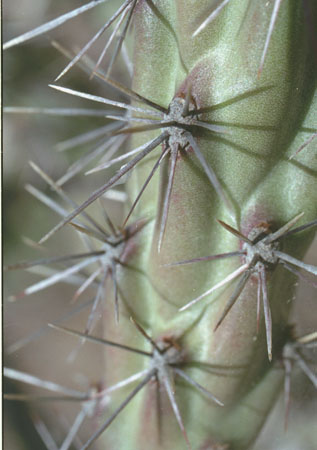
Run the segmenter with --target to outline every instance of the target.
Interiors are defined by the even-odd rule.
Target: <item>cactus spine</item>
[[[300,262],[312,240],[316,221],[316,142],[314,138],[316,119],[316,100],[315,89],[316,67],[311,31],[305,18],[308,10],[316,19],[317,7],[310,2],[246,0],[213,1],[205,0],[131,0],[122,12],[134,22],[133,79],[128,123],[111,135],[130,134],[130,149],[140,149],[83,204],[73,210],[56,229],[67,223],[76,221],[82,212],[127,173],[131,174],[126,183],[129,218],[119,238],[121,247],[103,247],[106,256],[112,255],[99,276],[111,274],[114,282],[106,284],[107,300],[103,313],[105,368],[104,383],[108,389],[125,379],[127,385],[113,394],[105,413],[105,422],[92,434],[83,449],[95,443],[101,448],[128,449],[216,449],[241,450],[250,448],[275,401],[283,380],[283,371],[276,369],[291,338],[288,319],[298,271],[302,269],[316,276],[316,267]],[[87,94],[56,86],[58,90],[78,96]],[[117,348],[113,342],[120,343],[134,348]],[[131,207],[141,191],[141,196],[131,213]],[[296,158],[290,159],[302,145],[303,149]],[[128,91],[116,82],[116,89]],[[115,296],[115,305],[108,300]]]

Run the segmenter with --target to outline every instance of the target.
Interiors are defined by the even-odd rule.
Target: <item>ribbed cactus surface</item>
[[[315,334],[299,339],[288,321],[298,276],[316,285],[317,267],[301,262],[313,238],[317,222],[316,143],[316,33],[317,5],[313,2],[286,0],[129,0],[120,2],[113,18],[115,48],[106,62],[88,64],[95,74],[127,99],[119,104],[87,91],[74,89],[60,78],[51,86],[62,93],[84,98],[88,108],[90,99],[113,109],[102,146],[119,149],[127,141],[126,152],[96,168],[102,170],[117,162],[113,175],[105,175],[104,183],[81,204],[75,204],[65,193],[61,183],[48,178],[36,164],[32,166],[71,207],[66,211],[50,205],[62,218],[54,232],[70,222],[89,248],[86,253],[66,258],[67,267],[21,293],[27,295],[76,276],[77,297],[89,287],[94,290],[95,300],[85,329],[58,328],[54,332],[72,334],[77,351],[87,351],[88,343],[80,350],[76,341],[95,341],[102,345],[105,362],[101,393],[91,392],[82,400],[83,409],[103,402],[103,418],[82,447],[122,450],[159,449],[246,450],[253,444],[277,397],[284,379],[287,393],[291,365],[297,362],[316,387],[316,377],[303,356],[303,348],[317,339]],[[125,222],[117,226],[108,221],[100,227],[86,209],[123,181],[128,198],[125,208]],[[132,41],[133,80],[127,87],[113,73],[125,49],[123,37],[129,27]],[[101,305],[104,334],[98,338],[93,330],[94,310]],[[54,22],[20,39],[22,43],[59,25]],[[69,69],[88,58],[84,51],[77,50]],[[73,437],[69,432],[61,449],[71,448]],[[31,193],[48,205],[48,199],[32,188]],[[23,375],[6,370],[9,377],[23,380]],[[88,2],[89,8],[105,2]],[[21,43],[13,40],[6,47]]]

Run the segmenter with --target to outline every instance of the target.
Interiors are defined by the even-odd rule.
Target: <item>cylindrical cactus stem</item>
[[[314,59],[311,55],[310,33],[304,18],[304,4],[287,0],[268,3],[261,0],[220,2],[180,1],[138,1],[135,15],[134,90],[162,107],[159,129],[135,134],[132,139],[133,149],[162,135],[162,142],[137,165],[129,181],[129,193],[132,204],[146,182],[146,187],[133,213],[134,218],[146,218],[151,221],[138,234],[140,249],[131,263],[141,271],[135,278],[126,279],[123,272],[120,282],[133,310],[134,292],[136,305],[145,304],[144,312],[138,307],[138,320],[162,352],[161,367],[156,358],[140,363],[140,370],[153,370],[152,377],[136,394],[133,405],[128,406],[104,442],[112,442],[119,431],[126,437],[115,444],[117,448],[134,449],[147,448],[206,448],[247,449],[255,439],[276,398],[283,376],[274,366],[280,354],[295,286],[295,274],[301,268],[314,274],[316,269],[300,262],[311,239],[316,216],[317,192],[313,164],[314,140],[299,164],[288,159],[304,141],[301,131],[314,127],[313,119]],[[217,5],[221,7],[214,20],[199,30],[200,25]],[[220,405],[205,398],[197,383],[225,405]],[[137,339],[143,349],[150,351],[151,344],[139,334]],[[175,361],[167,356],[172,349],[179,354]],[[121,330],[112,328],[107,334],[121,335]],[[310,226],[303,230],[300,225],[310,221]],[[129,324],[132,335],[139,332]],[[131,339],[124,325],[126,339]]]
[[[93,255],[92,259],[80,263],[26,289],[22,295],[34,293],[79,272],[91,263],[99,263],[100,269],[88,277],[76,292],[79,296],[99,274],[103,277],[84,332],[63,329],[85,342],[93,341],[104,345],[105,367],[104,388],[101,393],[78,398],[84,403],[101,400],[106,419],[93,432],[82,448],[87,449],[98,439],[99,448],[121,450],[248,450],[255,440],[283,384],[283,364],[286,372],[285,391],[289,393],[289,358],[295,358],[310,380],[316,381],[301,359],[302,345],[316,339],[315,334],[298,340],[291,335],[288,321],[298,277],[317,276],[317,267],[302,261],[317,224],[316,146],[316,58],[311,24],[317,19],[316,1],[270,0],[126,0],[109,23],[119,19],[111,40],[116,38],[120,23],[124,28],[109,63],[112,69],[132,17],[134,25],[133,91],[108,78],[109,72],[97,75],[129,96],[132,104],[121,103],[61,86],[53,86],[56,90],[123,109],[126,113],[121,124],[107,129],[112,138],[131,135],[131,151],[107,163],[125,162],[121,169],[79,206],[69,199],[74,210],[43,238],[41,243],[69,221],[80,231],[102,242],[101,250],[52,260],[61,262]],[[119,181],[125,181],[130,205],[123,226],[108,236],[81,226],[75,218]],[[96,306],[106,289],[108,298],[103,311],[104,339],[90,336]],[[66,20],[62,18],[8,43],[6,48],[52,29]],[[32,186],[29,191],[63,215],[65,211]],[[67,72],[85,53],[93,39],[67,66]],[[72,427],[61,448],[69,447]],[[90,9],[103,1],[99,0],[83,8]],[[53,180],[48,183],[58,192],[57,185]],[[77,16],[79,9],[67,16]],[[50,179],[38,168],[44,179]]]

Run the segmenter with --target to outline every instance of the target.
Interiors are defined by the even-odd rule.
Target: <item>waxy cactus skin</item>
[[[217,442],[228,445],[230,449],[245,449],[252,443],[275,400],[284,375],[272,368],[278,356],[287,324],[295,277],[280,266],[267,271],[268,297],[272,313],[273,363],[268,363],[263,312],[259,334],[256,330],[257,280],[252,276],[236,303],[215,333],[213,329],[234,287],[221,289],[186,311],[177,310],[218,282],[243,263],[239,257],[219,261],[201,262],[175,267],[164,267],[168,263],[238,250],[242,242],[218,226],[216,219],[225,220],[233,226],[239,224],[242,232],[247,235],[252,228],[263,222],[268,224],[273,232],[301,211],[305,212],[305,222],[316,218],[316,180],[287,160],[299,144],[301,126],[305,127],[305,110],[313,108],[314,62],[311,56],[311,45],[301,3],[283,1],[261,75],[257,76],[272,10],[265,2],[230,2],[219,16],[197,37],[190,38],[209,2],[179,2],[155,3],[162,15],[168,11],[168,17],[177,32],[177,39],[146,2],[139,2],[136,19],[134,90],[167,108],[173,99],[190,87],[197,109],[210,107],[212,112],[198,116],[203,120],[223,125],[229,132],[221,135],[202,130],[193,134],[208,163],[212,167],[234,207],[235,221],[205,176],[190,148],[183,150],[177,161],[164,240],[160,253],[157,246],[164,191],[170,160],[163,161],[160,174],[145,191],[135,216],[140,218],[144,213],[155,216],[156,224],[143,230],[147,237],[142,259],[145,267],[149,266],[150,284],[146,284],[144,303],[148,306],[143,320],[153,338],[166,334],[177,337],[186,332],[183,342],[185,353],[195,360],[228,368],[238,367],[235,376],[210,375],[198,370],[189,370],[192,376],[225,404],[223,408],[210,404],[198,393],[184,386],[182,396],[175,390],[193,448],[204,448],[204,442]],[[300,239],[291,236],[283,241],[283,252],[302,257],[312,238],[312,232],[303,232]],[[136,168],[129,182],[132,202],[139,191],[155,160],[150,158],[148,163]],[[169,448],[167,442],[173,442],[173,448],[185,448],[180,430],[162,445],[151,443],[151,448]],[[149,394],[144,390],[137,403],[141,416],[149,407]],[[132,145],[136,147],[158,135],[152,132],[134,137]],[[135,407],[113,426],[119,431],[135,414]],[[144,431],[142,426],[128,448],[140,448]],[[306,163],[313,164],[315,150],[311,147]],[[261,414],[255,414],[251,406],[261,405]],[[225,105],[213,110],[213,105]],[[155,419],[152,431],[155,436]]]
[[[289,319],[299,271],[310,276],[316,285],[317,266],[301,263],[314,237],[317,213],[316,152],[317,141],[312,137],[316,130],[316,51],[311,24],[317,21],[317,5],[313,2],[286,0],[235,0],[223,1],[201,0],[132,0],[130,10],[133,15],[134,33],[132,89],[143,97],[145,102],[130,94],[132,106],[157,112],[155,118],[148,113],[130,111],[129,151],[161,137],[159,144],[134,166],[124,186],[128,196],[126,216],[142,188],[147,185],[126,224],[142,224],[127,244],[124,255],[110,272],[116,283],[108,278],[104,288],[107,299],[102,314],[105,366],[103,384],[107,389],[139,372],[140,377],[112,393],[104,411],[104,422],[87,437],[83,448],[138,450],[142,449],[245,450],[251,448],[276,400],[284,381],[283,362],[284,349],[289,343]],[[218,6],[219,12],[205,27],[201,25]],[[110,345],[109,341],[133,347],[130,351]],[[115,289],[119,289],[119,312],[114,305]],[[79,219],[78,211],[74,205],[71,221]],[[143,119],[144,130],[134,118]],[[152,178],[148,178],[156,163],[157,168]],[[316,380],[305,373],[316,386]]]

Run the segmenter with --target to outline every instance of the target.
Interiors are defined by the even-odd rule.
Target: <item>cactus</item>
[[[61,144],[61,150],[98,139],[97,146],[71,163],[65,173],[52,176],[48,165],[31,162],[32,169],[54,193],[54,197],[29,184],[26,190],[61,217],[39,242],[61,239],[62,228],[68,228],[75,251],[12,264],[8,269],[29,269],[45,276],[9,298],[16,303],[29,301],[26,297],[63,282],[74,286],[72,304],[89,291],[93,293],[93,299],[71,307],[65,316],[49,319],[50,325],[9,346],[9,354],[35,344],[37,336],[50,332],[54,340],[63,339],[72,349],[67,361],[57,354],[60,373],[79,372],[75,361],[97,343],[103,359],[101,373],[88,367],[89,389],[68,388],[69,382],[57,382],[54,374],[37,376],[32,369],[5,368],[5,377],[54,392],[44,398],[41,393],[6,394],[7,399],[25,401],[50,400],[61,409],[67,399],[78,414],[64,436],[48,430],[37,414],[35,424],[47,448],[77,448],[79,436],[86,440],[78,448],[150,449],[245,450],[252,447],[284,383],[285,399],[285,425],[289,414],[292,367],[297,365],[316,388],[317,382],[308,354],[316,341],[316,331],[308,330],[300,336],[289,319],[298,278],[316,287],[317,266],[302,260],[313,239],[317,223],[316,146],[316,52],[313,26],[317,11],[314,1],[272,0],[121,0],[111,12],[105,0],[94,0],[4,44],[5,50],[25,43],[82,16],[87,11],[105,13],[104,25],[79,50],[54,41],[54,46],[70,60],[50,85],[59,97],[71,103],[81,98],[83,107],[7,106],[7,114],[35,113],[79,117],[84,115],[99,119],[102,126]],[[84,78],[78,88],[63,81],[74,72],[79,65],[96,81],[103,82],[96,94]],[[123,219],[114,223],[107,198],[126,192]],[[79,188],[84,197],[67,191],[67,185],[79,187],[88,168],[90,173],[100,172],[96,188]],[[114,30],[94,62],[87,54],[110,27]],[[69,324],[81,310],[89,310],[83,323],[74,328]],[[82,435],[81,427],[91,416],[93,422]],[[108,98],[103,89],[118,94],[116,101]],[[131,52],[133,63],[133,78],[129,78]],[[124,184],[124,190],[116,191],[118,183]],[[62,301],[68,302],[69,290]],[[97,109],[101,102],[107,109]]]

